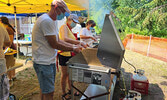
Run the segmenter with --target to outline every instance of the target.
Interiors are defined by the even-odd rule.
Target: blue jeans
[[[38,80],[40,85],[40,89],[41,89],[43,94],[45,94],[49,93],[54,92],[55,86],[55,80],[56,70],[56,66],[57,65],[53,64],[48,65],[36,64],[34,61],[33,66],[37,74]]]

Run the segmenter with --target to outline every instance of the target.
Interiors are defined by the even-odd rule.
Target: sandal
[[[74,95],[75,96],[80,96],[79,92],[75,92]],[[69,91],[66,93],[71,95],[71,90],[67,90]]]
[[[62,100],[71,100],[71,99],[70,95],[69,97],[65,97],[69,94],[66,93],[62,95]]]
[[[16,79],[16,77],[13,77],[12,80],[15,81]]]
[[[65,94],[67,94],[71,95],[71,90],[67,90],[69,91]]]

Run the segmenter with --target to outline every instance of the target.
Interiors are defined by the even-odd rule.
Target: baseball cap
[[[70,16],[68,18],[72,19],[74,22],[79,23],[78,18],[79,17],[75,14],[70,14]]]
[[[56,8],[56,6],[63,7],[64,8],[66,12],[70,13],[70,11],[67,6],[65,2],[62,0],[53,0],[52,3],[53,6],[54,4]]]

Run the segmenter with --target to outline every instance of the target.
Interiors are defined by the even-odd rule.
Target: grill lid
[[[112,15],[106,15],[104,22],[104,23],[101,35],[100,42],[98,48],[97,56],[102,64],[104,65],[115,69],[120,68],[124,54],[125,50],[118,33],[118,27],[116,27],[112,18],[113,18]]]
[[[86,65],[89,69],[89,66],[94,66],[110,68],[116,69],[116,70],[120,68],[124,54],[124,52],[125,50],[123,45],[117,32],[117,30],[112,19],[112,16],[110,15],[106,15],[103,27],[101,36],[99,45],[97,51],[97,47],[96,49],[85,49],[81,52],[75,56],[70,59],[67,64],[77,64],[77,65],[81,64],[80,67],[86,67]],[[85,64],[84,65],[84,66],[81,65]]]

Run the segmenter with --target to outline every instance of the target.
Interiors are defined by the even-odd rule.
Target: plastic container
[[[135,76],[134,74],[132,78],[137,81],[147,81],[147,77],[143,75],[137,74],[135,74]]]
[[[24,34],[24,37],[26,41],[31,41],[31,34]]]
[[[133,75],[132,75],[131,78],[131,90],[134,90],[139,92],[143,94],[148,94],[149,82],[147,78],[145,76],[140,78],[138,77],[137,79],[133,79],[137,77]]]

